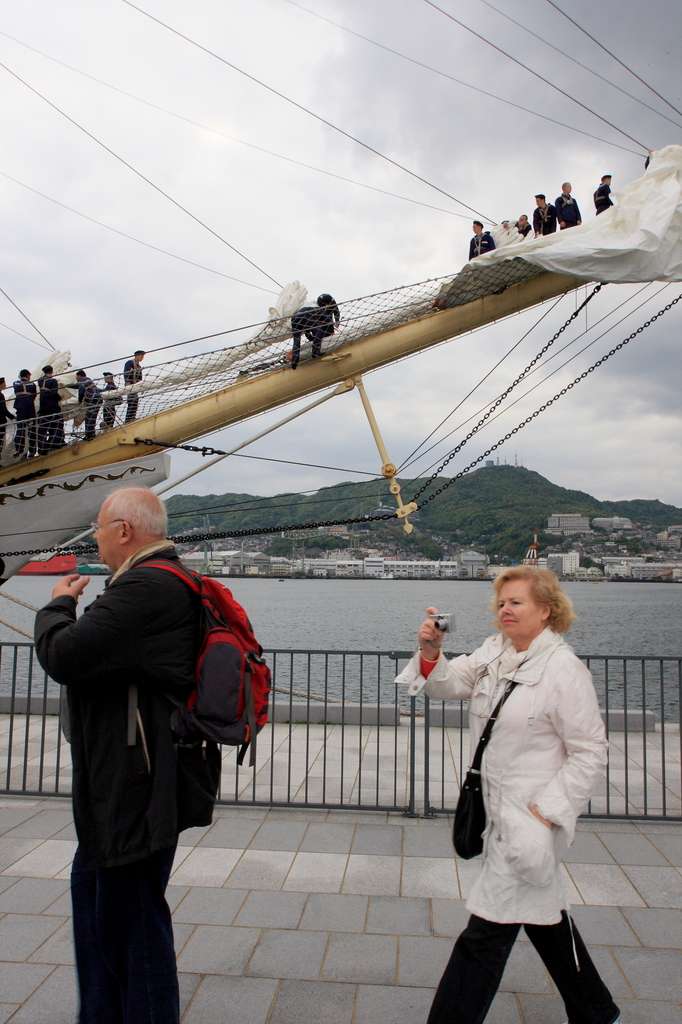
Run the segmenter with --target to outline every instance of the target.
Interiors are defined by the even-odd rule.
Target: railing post
[[[412,696],[410,699],[410,728],[409,739],[410,749],[409,754],[408,801],[408,805],[404,813],[404,817],[420,817],[416,811],[415,806],[416,768],[416,697]]]
[[[423,798],[423,808],[422,817],[431,818],[436,817],[430,805],[430,704],[429,697],[425,694],[424,721],[424,775]]]

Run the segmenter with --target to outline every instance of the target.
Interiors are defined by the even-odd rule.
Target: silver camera
[[[428,615],[437,629],[445,633],[453,631],[454,627],[454,615],[450,613],[436,613]]]

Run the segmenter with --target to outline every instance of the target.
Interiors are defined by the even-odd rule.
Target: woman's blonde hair
[[[527,580],[530,584],[532,597],[536,604],[551,607],[548,624],[558,633],[565,633],[577,619],[570,599],[561,588],[557,577],[553,572],[542,569],[536,569],[528,565],[507,567],[494,581],[494,596],[489,607],[496,617],[494,623],[495,629],[503,629],[497,617],[499,594],[505,583],[515,580]]]

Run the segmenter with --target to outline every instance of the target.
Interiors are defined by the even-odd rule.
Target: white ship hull
[[[128,461],[65,474],[0,488],[0,552],[30,551],[54,547],[88,526],[96,518],[103,501],[110,492],[122,486],[138,485],[151,487],[169,478],[170,458],[165,452]],[[31,555],[0,555],[0,586],[30,560]]]

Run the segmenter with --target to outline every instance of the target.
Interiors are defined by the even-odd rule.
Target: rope
[[[33,642],[34,636],[30,633],[21,628],[10,623],[5,620],[0,618],[0,624],[26,637]]]
[[[34,612],[38,612],[40,609],[37,607],[14,596],[0,589],[0,596],[26,608]]]
[[[682,300],[682,293],[642,325],[526,418],[457,474],[417,505],[418,510],[422,509],[554,404],[622,349]],[[187,543],[196,544],[205,541],[232,538],[271,535],[276,533],[318,528],[322,526],[351,525],[400,519],[396,512],[377,515],[366,515],[326,521],[316,521],[299,524],[292,524],[200,534],[193,533],[170,538],[176,543]],[[71,549],[64,546],[0,553],[1,558],[30,556],[36,554],[54,552],[65,553],[88,553],[97,551],[95,544]],[[154,439],[135,439],[146,445],[180,448],[185,447],[181,445],[167,445]],[[426,486],[433,482],[461,446],[461,444],[443,463],[427,482]],[[425,491],[423,486],[414,498],[419,496]],[[191,445],[190,450],[201,450]],[[227,454],[214,449],[216,454]]]

